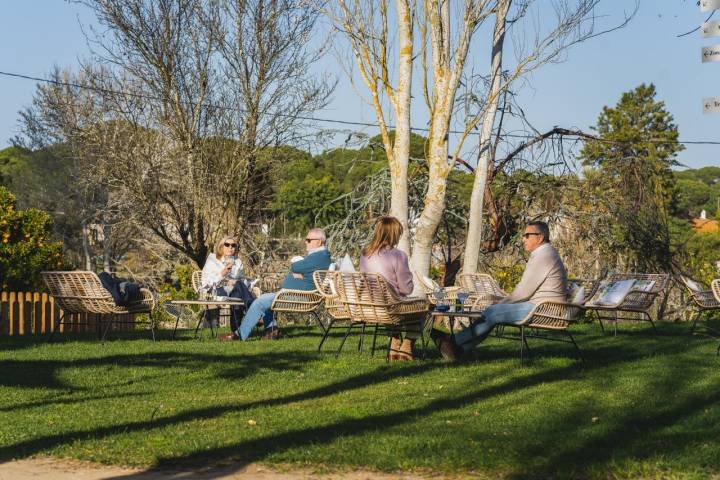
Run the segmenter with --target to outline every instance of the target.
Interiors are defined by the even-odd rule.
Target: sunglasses
[[[224,245],[226,247],[233,248],[237,248],[237,244],[235,243],[231,243],[225,242]]]
[[[304,241],[307,243],[311,243],[309,242],[316,240],[321,241],[320,239],[308,238],[307,237]]]
[[[531,236],[538,235],[542,235],[541,233],[533,232],[529,232],[525,233],[521,236],[525,239],[527,239]]]

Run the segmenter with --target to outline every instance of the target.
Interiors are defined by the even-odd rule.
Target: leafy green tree
[[[315,225],[322,226],[338,220],[344,213],[343,205],[339,202],[332,202],[343,193],[336,181],[328,175],[324,175],[318,178],[312,175],[308,175],[299,182],[284,182],[277,191],[277,210],[284,215],[296,233]]]
[[[6,188],[0,186],[0,288],[4,290],[8,289],[15,290],[35,289],[41,287],[40,272],[44,270],[59,269],[63,267],[62,244],[51,240],[52,230],[52,222],[50,216],[45,212],[36,209],[18,210],[15,196]]]
[[[695,218],[699,217],[702,210],[712,213],[716,195],[717,195],[712,187],[700,181],[682,178],[679,178],[676,183],[677,191],[677,206],[676,208],[678,216],[686,218]]]
[[[678,165],[676,156],[684,147],[678,143],[678,130],[670,113],[666,110],[664,102],[656,100],[655,86],[642,84],[634,90],[624,93],[615,107],[604,107],[594,128],[600,140],[586,142],[581,152],[580,158],[586,167],[599,170],[600,175],[596,177],[605,193],[603,200],[610,214],[605,230],[611,232],[634,266],[644,270],[672,270],[672,250],[670,228],[670,216],[676,209],[677,196],[671,167]]]

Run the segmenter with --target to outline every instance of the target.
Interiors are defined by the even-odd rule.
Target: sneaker
[[[283,333],[281,331],[278,327],[271,327],[267,329],[266,329],[262,337],[261,336],[261,340],[277,340],[283,337]]]
[[[240,337],[234,332],[232,332],[227,334],[221,335],[218,337],[219,341],[225,342],[227,341],[231,341],[240,340]]]

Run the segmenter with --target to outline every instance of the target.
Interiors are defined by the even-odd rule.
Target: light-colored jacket
[[[215,254],[211,253],[208,257],[203,268],[201,276],[201,286],[205,287],[209,287],[221,281],[220,273],[224,266],[223,260],[218,260]],[[243,264],[241,260],[236,257],[232,268],[229,273],[228,278],[235,279],[240,279],[243,275]]]
[[[397,296],[404,297],[410,295],[413,290],[413,278],[409,266],[407,255],[397,248],[385,248],[367,257],[363,255],[360,258],[360,272],[377,273],[383,276],[392,290]]]
[[[536,304],[545,301],[565,302],[567,297],[567,274],[563,263],[557,252],[549,243],[545,243],[531,253],[521,279],[509,296],[500,303],[512,303],[529,302]]]

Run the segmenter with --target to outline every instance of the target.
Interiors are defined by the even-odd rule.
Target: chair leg
[[[198,332],[203,322],[204,321],[205,321],[208,310],[205,310],[200,312],[199,319],[196,325],[194,333],[194,336],[197,340],[198,336]]]
[[[175,340],[176,336],[177,329],[179,324],[180,314],[178,310],[178,314],[176,316],[176,320],[172,336],[172,340]]]
[[[319,316],[315,310],[311,311],[311,312],[314,317],[316,322],[325,336],[329,331],[329,325],[326,327],[322,322]]]
[[[520,354],[521,366],[523,365],[524,359],[524,346],[526,345],[525,334],[525,328],[524,326],[520,326],[520,334],[521,338],[520,347]]]
[[[604,325],[602,321],[602,317],[600,315],[598,311],[594,311],[591,313],[594,313],[595,317],[596,317],[601,328],[601,332],[604,334],[605,332]]]
[[[155,330],[155,321],[153,317],[152,316],[152,312],[149,313],[150,322],[150,326],[152,338],[153,343],[154,342],[156,341]]]
[[[656,326],[648,312],[643,312],[647,319],[651,324],[655,333],[657,333],[657,329]]]
[[[698,310],[694,318],[691,329],[689,334],[692,335],[694,334],[696,327],[697,324],[701,315],[701,311]]]
[[[109,330],[112,325],[115,318],[115,315],[112,315],[109,322],[107,322],[107,325],[104,330],[101,339],[101,341],[104,342],[106,338],[106,336]]]
[[[358,353],[362,353],[362,352],[364,348],[364,344],[365,330],[366,324],[363,322],[361,326],[360,338],[358,344]]]
[[[374,332],[373,337],[372,345],[371,350],[371,357],[375,355],[374,354],[376,347],[376,343],[379,325],[377,324],[375,324]]]
[[[352,328],[352,324],[351,323],[348,327],[344,336],[336,353],[336,358],[340,354],[345,343],[350,333]]]
[[[59,326],[62,324],[65,317],[65,313],[63,311],[63,313],[58,319],[56,322],[54,327],[48,340],[48,342],[52,342],[53,339],[56,332],[59,330]]]
[[[327,329],[324,332],[320,342],[318,346],[318,352],[320,352],[322,347],[324,343],[328,337],[330,332],[330,328],[332,325],[333,321],[331,320],[329,324]]]
[[[577,355],[580,360],[584,368],[586,365],[586,363],[579,347],[570,332],[566,330],[564,330],[564,331],[570,339],[576,350]]]

